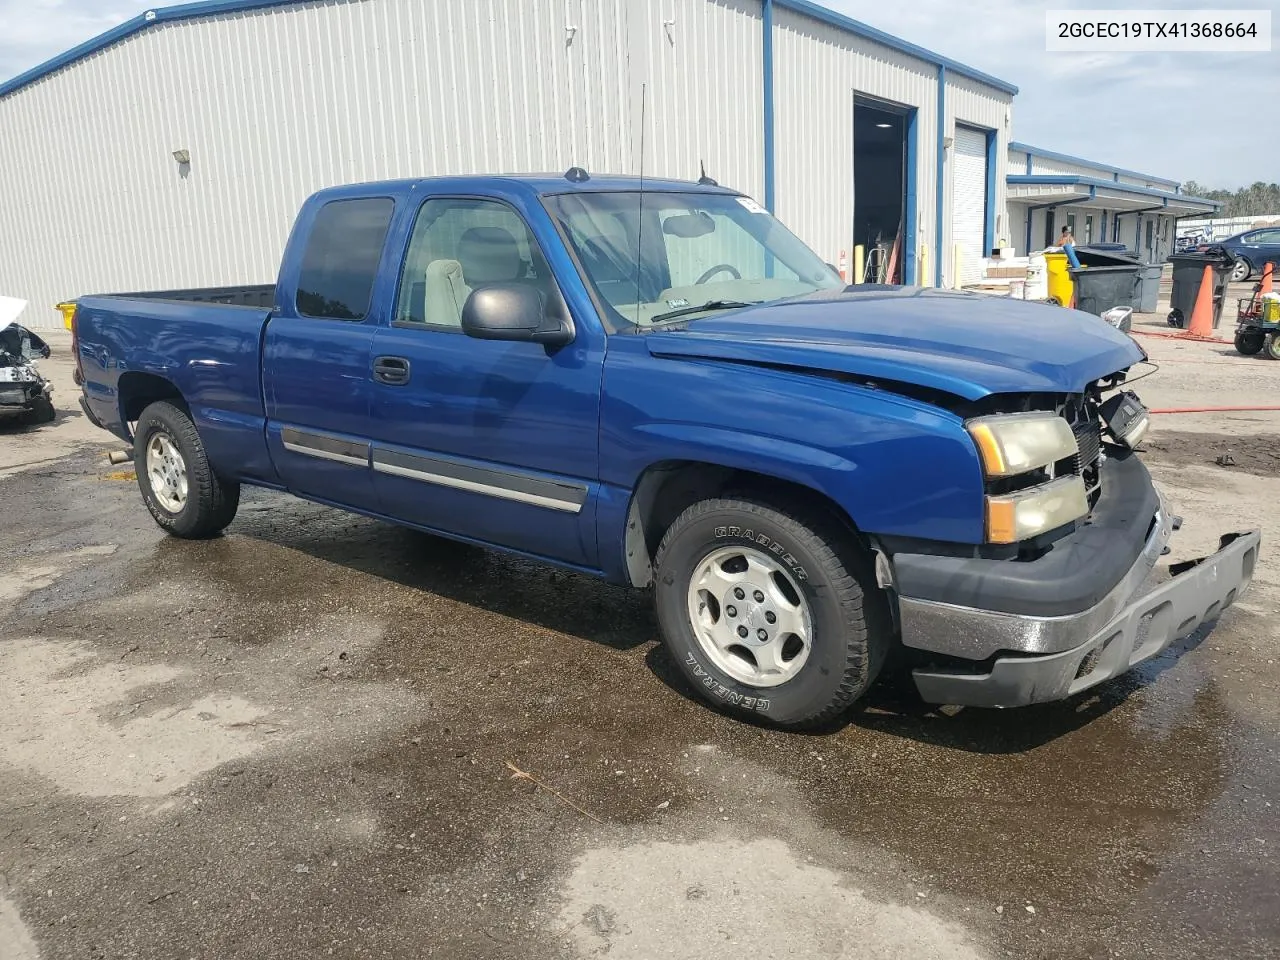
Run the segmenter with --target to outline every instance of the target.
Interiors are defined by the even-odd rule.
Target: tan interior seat
[[[429,262],[425,274],[425,302],[424,319],[427,324],[461,328],[461,310],[472,289],[465,282],[461,265],[457,259],[442,259]]]

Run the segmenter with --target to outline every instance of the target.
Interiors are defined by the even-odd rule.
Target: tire
[[[140,415],[135,433],[134,454],[135,471],[144,502],[158,525],[168,533],[183,539],[204,539],[218,534],[232,521],[238,508],[240,484],[219,478],[211,468],[201,439],[188,413],[173,403],[161,401],[151,404]]]
[[[1276,360],[1280,360],[1280,334],[1272,333],[1267,335],[1262,349],[1265,356],[1269,359]]]
[[[1254,330],[1236,332],[1234,339],[1234,345],[1239,354],[1249,356],[1258,354],[1263,349],[1265,336],[1262,332]]]
[[[1184,316],[1180,309],[1175,308],[1171,310],[1167,318],[1167,323],[1170,327],[1181,328],[1184,326]]]
[[[1250,277],[1252,273],[1252,267],[1247,259],[1242,257],[1236,259],[1233,266],[1230,281],[1239,283],[1247,281]]]
[[[719,710],[792,728],[816,727],[836,717],[858,699],[878,674],[893,637],[886,601],[875,583],[868,553],[838,524],[797,507],[780,508],[745,499],[716,499],[699,502],[685,510],[669,527],[657,552],[655,602],[664,642],[679,669],[704,701]],[[718,650],[711,637],[720,629],[734,647]],[[745,591],[740,601],[730,602],[740,584]],[[771,659],[777,670],[768,676],[765,664]],[[799,625],[800,632],[786,632],[786,624]],[[697,583],[707,583],[710,589],[698,591]],[[749,637],[739,645],[734,635]]]
[[[50,398],[42,395],[32,402],[30,409],[26,412],[24,419],[27,424],[36,425],[53,422],[56,418],[56,410]]]

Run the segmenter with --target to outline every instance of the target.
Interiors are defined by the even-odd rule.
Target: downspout
[[[762,0],[762,16],[763,138],[764,206],[771,213],[775,213],[774,101],[773,50],[773,0]]]
[[[935,247],[935,286],[943,287],[944,245],[943,241],[944,205],[945,134],[946,124],[945,114],[946,66],[939,63],[938,74],[936,141]]]

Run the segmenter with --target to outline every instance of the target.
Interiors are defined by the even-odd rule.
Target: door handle
[[[373,363],[373,372],[375,380],[388,385],[403,385],[408,383],[410,379],[410,362],[405,358],[390,356],[378,356]]]

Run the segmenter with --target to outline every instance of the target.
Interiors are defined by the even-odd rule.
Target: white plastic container
[[[1028,259],[1024,297],[1028,300],[1038,301],[1048,299],[1047,267],[1043,253],[1034,253]]]

